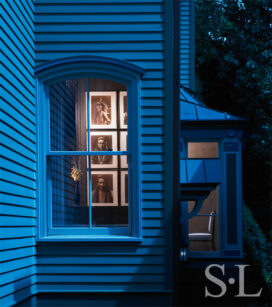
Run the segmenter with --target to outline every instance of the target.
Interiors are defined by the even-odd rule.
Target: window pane
[[[87,126],[86,119],[86,85],[87,83],[85,79],[79,79],[77,80],[68,80],[51,85],[49,90],[50,98],[50,146],[52,151],[83,151],[87,150],[86,127]]]
[[[190,214],[193,210],[195,207],[197,202],[195,201],[188,201],[188,214]]]
[[[104,131],[98,131],[94,132],[91,132],[91,151],[117,151],[117,132],[113,131],[106,132]],[[118,166],[118,161],[117,156],[107,155],[94,155],[92,156],[91,157],[91,164],[92,168],[117,168]]]
[[[126,85],[116,82],[110,80],[100,79],[90,79],[89,83],[90,119],[90,129],[109,129],[114,130],[127,128],[127,102]]]
[[[189,247],[190,251],[215,251],[219,250],[219,217],[215,215],[213,219],[209,216],[196,216],[189,220]]]
[[[218,186],[216,189],[210,192],[209,196],[205,199],[201,208],[198,213],[198,215],[205,214],[209,214],[213,211],[217,213],[215,214],[219,214],[218,197],[218,188],[219,190]],[[196,202],[197,201],[188,201],[188,213],[190,214],[193,210],[195,208]]]
[[[124,226],[128,226],[128,205],[129,201],[128,188],[128,170],[120,171],[111,169],[107,170],[97,170],[91,169],[91,193],[92,197],[91,201],[92,205],[92,225],[95,227]]]
[[[49,158],[49,170],[50,172],[49,177],[51,180],[52,213],[52,223],[53,227],[70,226],[88,226],[89,222],[89,213],[87,187],[88,187],[87,180],[87,158],[84,156],[53,156]]]
[[[116,97],[116,91],[105,91],[101,92],[97,91],[93,92],[91,90],[90,95],[90,125],[91,129],[117,129],[117,123],[116,102],[117,104]]]
[[[128,227],[128,209],[129,205],[128,184],[128,157],[125,155],[121,156],[113,155],[98,155],[91,155],[89,159],[91,168],[91,205],[92,227]],[[92,152],[107,151],[127,151],[127,107],[127,98],[126,85],[109,80],[101,79],[89,79],[89,90],[90,112],[89,118],[90,126],[90,148]]]
[[[217,158],[218,156],[218,143],[216,142],[188,142],[188,158]]]
[[[198,215],[205,214],[209,214],[213,211],[217,214],[219,214],[218,191],[218,186],[215,190],[211,191],[209,195],[204,201],[202,207],[198,213]]]
[[[209,194],[209,195],[204,201],[202,206],[198,213],[198,215],[189,220],[189,233],[190,251],[215,251],[219,249],[218,241],[219,221],[219,216],[216,216],[213,218],[210,217],[211,213],[217,215],[219,214],[218,197],[218,187]],[[195,201],[188,201],[188,214],[192,211],[195,205]],[[208,215],[206,216],[200,216],[202,215]],[[209,223],[211,224],[209,228]]]

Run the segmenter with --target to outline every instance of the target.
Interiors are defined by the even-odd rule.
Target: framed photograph
[[[128,192],[128,171],[121,171],[121,206],[128,206],[128,197],[129,199]]]
[[[120,128],[125,129],[127,129],[127,92],[125,91],[121,91],[119,94],[119,101],[120,119]]]
[[[127,151],[127,131],[121,131],[120,134],[120,150],[123,151]],[[121,168],[128,168],[128,156],[126,155],[122,155],[120,156],[121,162]]]
[[[92,206],[118,206],[118,188],[117,171],[92,171],[91,174],[91,202]]]
[[[100,132],[91,132],[91,151],[117,151],[117,132],[108,131],[104,131]],[[94,168],[100,168],[98,169],[107,168],[117,168],[117,156],[109,155],[92,155],[94,156],[90,156],[91,163],[91,167]]]
[[[117,127],[116,124],[116,92],[108,92],[89,92],[90,106],[90,129],[113,129]]]

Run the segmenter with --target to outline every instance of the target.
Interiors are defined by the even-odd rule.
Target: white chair
[[[209,241],[213,240],[214,226],[214,221],[216,212],[214,211],[213,211],[210,213],[208,227],[208,232],[206,233],[189,233],[189,240],[192,241]]]

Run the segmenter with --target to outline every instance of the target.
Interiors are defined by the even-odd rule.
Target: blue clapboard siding
[[[36,43],[36,65],[44,64],[48,61],[71,56],[94,55],[111,57],[128,61],[145,69],[141,84],[141,126],[142,174],[142,231],[143,239],[141,243],[108,243],[104,246],[100,243],[54,243],[38,242],[38,269],[37,274],[39,291],[163,291],[169,289],[168,283],[167,260],[167,250],[172,247],[167,245],[165,213],[165,196],[166,191],[165,172],[166,151],[165,144],[166,135],[165,100],[165,0],[81,0],[76,2],[69,0],[36,0],[36,9],[35,31]],[[184,74],[189,74],[188,67],[183,69]]]
[[[36,142],[35,80],[33,72],[34,68],[34,4],[32,0],[19,1],[15,0],[3,0],[0,5],[1,29],[1,79],[0,83],[1,119],[1,143],[0,172],[1,188],[0,211],[0,272],[1,276],[0,283],[0,306],[10,306],[34,294],[36,290],[36,244],[35,240],[36,230]]]
[[[180,0],[180,84],[193,90],[194,90],[194,60],[194,4],[194,0]]]

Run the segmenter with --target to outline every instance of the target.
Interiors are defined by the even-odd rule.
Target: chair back
[[[213,210],[210,214],[208,226],[208,231],[209,233],[213,233],[214,228],[214,224],[215,216],[216,212],[214,211]]]

